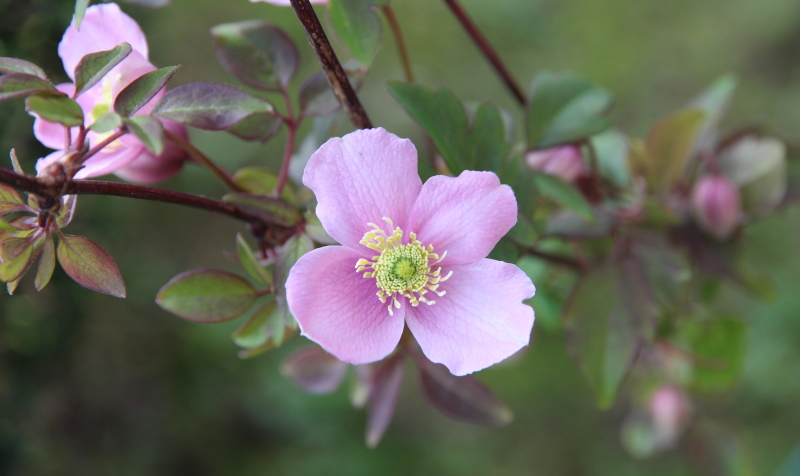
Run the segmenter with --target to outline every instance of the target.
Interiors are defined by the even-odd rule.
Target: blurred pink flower
[[[683,391],[673,386],[662,386],[656,390],[650,398],[649,409],[653,422],[656,438],[661,446],[670,447],[674,445],[690,420],[692,410],[690,401]]]
[[[698,223],[702,229],[717,239],[722,240],[729,238],[742,222],[742,211],[740,195],[738,190],[731,180],[722,175],[705,175],[700,178],[695,185],[692,195],[692,206]]]
[[[269,3],[280,6],[290,6],[291,4],[290,0],[250,0],[252,3],[261,2]],[[328,3],[328,0],[310,0],[310,3],[315,4],[324,4]]]
[[[531,169],[557,176],[566,181],[571,182],[575,180],[584,173],[585,167],[580,147],[575,145],[565,145],[542,150],[532,151],[526,153],[525,158],[526,162]]]
[[[325,230],[342,245],[319,248],[303,256],[290,271],[286,286],[289,307],[304,334],[339,359],[355,365],[378,361],[396,349],[406,323],[429,360],[445,364],[454,375],[465,375],[497,363],[528,344],[534,318],[533,310],[521,302],[533,296],[535,289],[529,278],[515,265],[484,258],[517,221],[517,206],[513,191],[490,172],[465,171],[458,177],[434,176],[423,185],[417,173],[417,151],[412,143],[381,128],[357,131],[343,137],[331,139],[312,155],[304,172],[303,183],[314,191],[318,201],[316,212]]]
[[[128,57],[113,69],[97,84],[76,98],[85,113],[87,127],[103,114],[112,110],[114,101],[119,92],[138,77],[156,69],[148,60],[148,47],[146,39],[138,24],[113,3],[92,6],[87,9],[79,31],[75,28],[74,21],[66,31],[59,45],[59,53],[68,76],[74,80],[74,71],[83,56],[87,54],[111,49],[124,42],[130,43],[133,50]],[[83,168],[76,174],[76,178],[89,178],[114,173],[126,180],[149,183],[167,179],[179,171],[186,157],[183,150],[167,141],[164,151],[157,156],[147,150],[142,142],[130,133],[113,142],[102,151],[86,161]],[[41,143],[52,149],[63,149],[65,144],[65,126],[49,122],[37,117],[34,126],[34,133]],[[166,130],[185,139],[187,135],[184,125],[164,120],[163,124]],[[37,170],[41,170],[60,159],[63,154],[62,150],[58,150],[37,162]],[[163,93],[162,90],[136,114],[149,114]],[[110,135],[89,132],[87,136],[90,146],[97,144]],[[61,91],[72,96],[75,84],[65,83],[56,87]],[[78,133],[77,126],[71,132],[73,139]]]

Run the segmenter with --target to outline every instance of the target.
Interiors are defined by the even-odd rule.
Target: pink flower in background
[[[252,3],[261,2],[269,3],[280,6],[290,6],[291,4],[290,0],[250,0]],[[324,4],[328,3],[328,0],[310,0],[310,3],[315,4]]]
[[[585,172],[585,167],[580,147],[575,145],[566,145],[547,149],[528,152],[525,156],[526,162],[531,169],[559,177],[568,182],[572,182]]]
[[[59,45],[59,53],[68,76],[74,80],[74,71],[83,56],[87,54],[111,49],[124,42],[130,43],[133,50],[129,56],[107,74],[104,79],[76,99],[85,113],[87,127],[103,114],[112,110],[114,101],[119,92],[138,77],[156,69],[148,60],[148,46],[145,36],[136,22],[122,11],[115,3],[91,6],[87,9],[79,31],[75,28],[74,21],[66,31]],[[166,179],[179,171],[186,157],[182,150],[168,142],[160,155],[156,156],[145,148],[144,144],[131,133],[113,142],[101,152],[87,160],[84,168],[76,174],[76,178],[89,178],[114,173],[127,180],[139,182],[153,182]],[[40,160],[36,165],[39,171],[61,158],[65,144],[65,126],[37,118],[34,125],[34,133],[42,144],[57,151]],[[184,125],[164,120],[163,124],[166,130],[185,139],[187,135]],[[90,146],[98,143],[112,133],[100,134],[89,131],[88,138]],[[162,91],[136,114],[149,114],[163,93]],[[65,83],[57,86],[60,91],[72,95],[74,88],[73,83]],[[72,138],[77,136],[78,128],[72,128]]]
[[[494,173],[466,171],[457,177],[434,176],[423,185],[417,173],[417,153],[413,144],[380,128],[353,132],[341,138],[332,138],[310,157],[302,182],[314,191],[318,201],[316,212],[328,234],[344,246],[321,247],[303,256],[292,269],[287,280],[287,302],[304,335],[341,360],[355,365],[377,361],[389,355],[397,346],[406,323],[426,355],[432,362],[443,363],[454,375],[463,375],[483,369],[508,357],[528,343],[534,319],[533,309],[521,302],[533,296],[535,289],[529,278],[515,265],[485,258],[517,220],[517,204],[511,188],[501,184]]]
[[[722,175],[707,175],[700,178],[695,185],[692,194],[692,204],[695,216],[700,227],[715,238],[722,240],[729,238],[742,222],[742,209],[739,191],[730,179]]]

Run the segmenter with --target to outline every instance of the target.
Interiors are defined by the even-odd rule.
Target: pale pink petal
[[[146,150],[127,166],[116,171],[116,175],[127,181],[143,183],[152,183],[166,180],[176,174],[182,167],[187,156],[183,150],[169,141],[165,141],[165,149],[158,157]],[[163,121],[166,130],[186,140],[188,135],[183,125],[170,121]]]
[[[59,160],[64,154],[63,150],[58,150],[53,152],[45,157],[38,160],[35,167],[37,171],[37,173],[41,173],[45,168]]]
[[[339,138],[331,138],[311,156],[304,172],[303,183],[315,192],[318,202],[316,213],[328,234],[343,245],[354,248],[362,247],[359,243],[365,233],[371,229],[367,223],[385,225],[381,218],[388,217],[394,221],[395,226],[404,227],[408,211],[419,193],[422,185],[417,170],[417,151],[409,139],[401,139],[381,128],[367,130],[359,130]]]
[[[81,58],[87,54],[100,51],[109,50],[124,42],[129,43],[144,59],[148,58],[148,47],[146,39],[139,25],[130,17],[121,10],[119,6],[112,3],[91,6],[87,8],[79,30],[75,28],[74,20],[65,33],[59,45],[58,52],[63,62],[65,70],[70,78],[74,80],[74,70]]]
[[[98,153],[85,162],[84,167],[74,177],[80,179],[97,177],[109,174],[127,166],[139,157],[141,154],[146,153],[145,146],[141,145],[137,147],[124,147],[113,152],[102,152]]]
[[[434,252],[441,254],[447,250],[447,255],[442,264],[461,264],[473,262],[486,257],[498,242],[514,225],[517,219],[517,204],[512,189],[506,185],[501,185],[496,175],[490,172],[463,171],[458,177],[434,176],[425,183],[409,215],[407,231],[417,233],[418,239],[425,246],[434,245]]]
[[[366,255],[354,250],[339,246],[329,246],[317,249],[303,256],[290,271],[286,284],[288,304],[304,335],[341,360],[353,364],[363,364],[377,361],[385,357],[395,349],[403,332],[405,304],[399,309],[394,309],[394,315],[390,316],[386,304],[381,303],[376,294],[377,290],[374,279],[363,278],[355,269],[355,263]]]
[[[447,267],[443,271],[452,271],[453,275],[438,288],[447,292],[443,297],[435,297],[436,303],[430,306],[421,304],[417,307],[407,306],[406,322],[425,354],[432,362],[444,364],[454,375],[461,376],[483,369],[507,358],[528,344],[534,320],[534,310],[521,302],[534,296],[535,289],[529,277],[513,264],[483,258],[478,262]]]
[[[290,0],[249,0],[253,3],[261,2],[266,3],[270,3],[274,5],[283,6],[290,6],[291,4]],[[310,0],[310,3],[315,4],[324,4],[328,3],[328,0]]]
[[[60,124],[46,121],[34,115],[35,119],[34,124],[34,136],[46,147],[59,150],[65,148],[66,132],[66,127]],[[57,89],[65,94],[72,95],[74,91],[74,85],[71,83],[63,83],[56,86]],[[76,127],[72,129],[72,137],[76,137],[79,129]]]

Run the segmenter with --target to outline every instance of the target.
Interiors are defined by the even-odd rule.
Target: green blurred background
[[[241,361],[229,336],[239,323],[210,326],[191,325],[159,309],[153,302],[156,291],[174,275],[195,266],[236,270],[220,251],[234,249],[234,234],[243,227],[232,220],[174,206],[105,197],[80,197],[77,217],[68,231],[94,239],[115,257],[128,285],[128,299],[120,300],[80,288],[58,270],[47,289],[37,294],[29,276],[14,296],[0,296],[0,474],[21,475],[340,475],[705,475],[687,444],[644,461],[631,458],[620,445],[619,430],[630,404],[624,397],[609,411],[596,410],[591,392],[566,353],[563,334],[536,328],[530,349],[514,361],[496,366],[479,374],[516,412],[515,422],[503,429],[486,429],[450,421],[424,404],[410,367],[394,423],[377,449],[367,449],[363,442],[364,413],[351,410],[344,388],[325,398],[305,395],[277,373],[278,364],[292,349],[305,344],[301,338],[257,359]],[[682,105],[724,72],[735,72],[741,83],[726,125],[760,123],[791,142],[800,136],[800,2],[782,0],[462,0],[518,78],[526,85],[540,69],[579,71],[617,95],[612,121],[629,134],[643,136],[656,119]],[[744,314],[749,326],[745,374],[739,389],[728,395],[697,396],[696,409],[740,436],[730,451],[746,454],[751,466],[731,468],[729,475],[776,475],[800,440],[800,253],[800,210],[790,208],[746,229],[746,252],[759,271],[774,280],[779,296],[772,302],[758,302],[733,285],[725,287],[720,306]],[[284,27],[297,42],[303,58],[301,79],[319,68],[291,9],[240,0],[174,0],[172,6],[156,11],[123,3],[123,9],[140,22],[151,44],[151,60],[158,66],[182,64],[175,82],[220,81],[235,84],[216,62],[208,28],[220,23],[259,17]],[[441,1],[395,0],[392,4],[403,27],[418,80],[428,85],[447,84],[464,100],[490,99],[516,114],[516,106]],[[16,56],[40,64],[56,79],[66,79],[55,50],[74,8],[71,0],[0,0],[0,56]],[[384,44],[360,95],[374,122],[425,147],[417,128],[383,88],[383,80],[403,78],[392,39],[385,33]],[[243,143],[223,133],[192,133],[196,144],[231,171],[245,164],[275,165],[281,156],[282,136],[265,146]],[[15,148],[28,171],[46,151],[31,136],[32,121],[20,100],[0,103],[0,151]],[[163,186],[218,197],[224,190],[199,168],[191,167]],[[787,466],[781,476],[800,474]]]

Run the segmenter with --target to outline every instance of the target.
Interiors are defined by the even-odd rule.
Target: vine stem
[[[444,0],[461,24],[503,81],[516,100],[524,107],[527,102],[526,97],[498,55],[457,0]]]
[[[317,16],[308,0],[290,0],[292,6],[305,31],[333,91],[338,100],[343,106],[353,124],[360,129],[368,129],[374,127],[356,94],[323,29]]]
[[[390,5],[386,4],[382,8],[384,14],[386,18],[394,37],[404,72],[405,77],[408,82],[415,82],[415,80],[407,48],[400,25]]]
[[[164,135],[165,138],[183,150],[199,164],[210,171],[229,189],[236,192],[243,192],[246,191],[235,183],[232,176],[225,170],[220,167],[201,151],[192,144],[177,135],[165,130]]]

